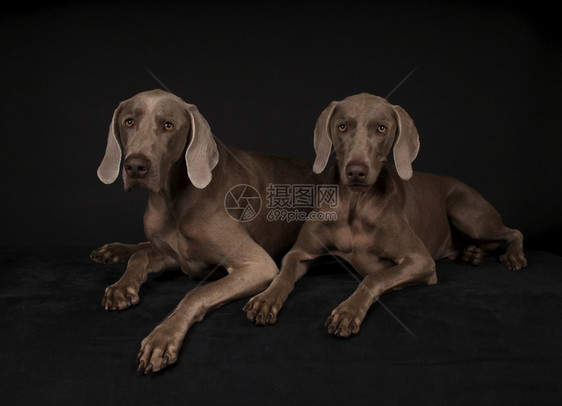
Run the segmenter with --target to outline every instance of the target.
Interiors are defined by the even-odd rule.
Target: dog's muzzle
[[[129,178],[136,179],[141,179],[145,178],[148,174],[150,170],[150,162],[145,156],[138,154],[129,156],[124,163],[124,168],[126,173]]]

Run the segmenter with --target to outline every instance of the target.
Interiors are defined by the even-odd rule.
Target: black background
[[[561,258],[538,250],[562,254],[559,244],[562,227],[560,182],[562,58],[558,13],[538,0],[518,7],[502,1],[399,1],[391,2],[116,2],[88,1],[16,7],[2,12],[0,23],[0,159],[2,202],[0,233],[0,335],[1,395],[6,404],[82,405],[201,404],[339,405],[350,404],[559,405],[562,370]],[[89,250],[107,241],[143,241],[142,218],[147,193],[141,189],[124,194],[120,180],[108,187],[96,178],[113,110],[121,100],[159,85],[148,70],[175,93],[198,107],[225,144],[313,160],[312,133],[318,115],[330,101],[364,91],[385,96],[406,109],[414,119],[421,136],[421,151],[413,166],[418,170],[454,175],[477,189],[500,210],[506,223],[525,232],[529,267],[523,272],[508,272],[491,256],[478,268],[447,261],[438,262],[439,284],[390,293],[371,308],[357,337],[338,341],[322,326],[330,311],[357,288],[357,277],[335,264],[321,264],[298,283],[274,327],[258,328],[247,321],[241,310],[247,299],[238,300],[210,313],[188,333],[177,364],[152,377],[136,377],[136,357],[140,342],[198,282],[174,271],[150,278],[141,290],[142,304],[131,311],[108,313],[100,306],[104,287],[116,281],[123,272],[123,264],[104,267],[88,260]]]
[[[368,2],[83,2],[13,8],[2,15],[0,35],[1,138],[2,202],[1,246],[94,246],[114,240],[133,242],[143,240],[142,215],[146,200],[144,191],[122,192],[121,180],[108,187],[97,180],[96,169],[103,155],[110,120],[116,104],[140,91],[160,87],[149,71],[177,95],[198,106],[216,134],[225,144],[313,160],[312,133],[317,117],[329,102],[358,92],[376,93],[405,108],[415,121],[421,136],[421,151],[413,167],[417,170],[454,175],[480,191],[502,214],[507,225],[523,230],[528,247],[560,253],[558,236],[562,230],[560,181],[562,60],[560,38],[554,23],[554,10],[537,1],[527,6],[512,6],[505,2],[424,1]]]

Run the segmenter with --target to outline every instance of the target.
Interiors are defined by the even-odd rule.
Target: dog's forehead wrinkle
[[[348,121],[357,120],[360,112],[355,108],[353,103],[349,103],[344,100],[340,103],[338,105],[335,110],[333,115],[333,119],[337,120],[341,120]]]
[[[371,102],[365,102],[360,106],[360,110],[363,114],[368,117],[382,117],[389,116],[391,108],[387,103],[377,102],[369,101]]]
[[[358,94],[360,95],[351,96],[345,99],[340,102],[334,118],[339,119],[351,120],[351,119],[365,123],[379,121],[387,121],[392,119],[392,106],[383,98],[368,94]]]
[[[122,112],[137,115],[141,115],[145,112],[150,110],[152,105],[154,101],[150,97],[146,97],[142,93],[132,98],[127,102],[125,106],[123,106]]]
[[[138,117],[142,117],[146,112],[150,112],[155,121],[160,121],[169,119],[172,120],[179,121],[186,118],[185,109],[178,97],[173,97],[168,93],[161,91],[150,91],[148,92],[142,93],[133,98],[124,110],[124,113],[131,113]]]
[[[155,109],[154,114],[156,119],[159,120],[171,119],[176,120],[180,119],[181,117],[185,117],[184,110],[176,103],[165,102],[158,105]]]

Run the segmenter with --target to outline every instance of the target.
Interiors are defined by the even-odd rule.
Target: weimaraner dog
[[[321,256],[332,255],[345,259],[364,277],[356,291],[333,310],[325,325],[329,333],[339,337],[348,337],[357,333],[368,310],[384,293],[412,285],[437,283],[434,259],[457,258],[476,265],[481,262],[484,251],[497,248],[499,240],[506,243],[506,253],[499,258],[509,270],[519,270],[527,265],[523,249],[523,237],[519,231],[505,227],[499,214],[479,193],[454,178],[423,173],[413,172],[411,164],[419,150],[418,133],[411,118],[401,107],[391,104],[383,98],[368,94],[358,94],[330,104],[319,117],[315,128],[314,141],[316,156],[314,172],[321,173],[327,164],[332,147],[335,151],[336,165],[329,174],[329,181],[339,184],[339,197],[336,221],[308,221],[301,230],[296,243],[283,259],[280,272],[264,292],[253,297],[244,308],[249,319],[257,325],[275,324],[279,312],[298,279],[304,275],[312,261]],[[394,165],[386,160],[393,148]],[[333,210],[333,207],[321,207],[317,210]]]
[[[225,200],[232,189],[242,185],[250,185],[259,195],[246,194],[238,189],[235,199],[264,197],[268,184],[291,184],[315,181],[311,163],[280,157],[244,151],[224,145],[212,135],[209,125],[195,106],[168,92],[154,90],[140,93],[118,105],[111,122],[105,155],[98,170],[98,177],[106,184],[114,182],[120,174],[123,160],[122,178],[127,191],[138,185],[149,190],[148,203],[144,217],[144,226],[149,242],[133,245],[114,243],[105,245],[92,252],[92,260],[102,263],[114,263],[128,260],[126,271],[120,279],[106,289],[102,304],[106,310],[123,310],[139,303],[139,289],[150,273],[177,268],[195,279],[215,279],[188,292],[171,314],[142,341],[138,359],[139,373],[156,372],[177,361],[179,351],[187,331],[193,324],[202,320],[208,311],[236,299],[253,295],[264,290],[279,270],[273,258],[280,259],[295,241],[302,222],[269,221],[264,210],[255,209],[251,217],[232,217],[225,208]]]

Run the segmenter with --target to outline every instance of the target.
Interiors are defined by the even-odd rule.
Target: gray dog
[[[316,156],[314,172],[321,173],[327,164],[332,146],[336,154],[336,167],[331,170],[328,181],[339,184],[339,198],[336,221],[309,221],[302,228],[296,243],[283,260],[281,270],[266,291],[252,298],[245,306],[247,317],[259,326],[276,323],[278,313],[298,279],[304,275],[313,260],[323,255],[337,255],[348,261],[364,278],[355,292],[332,311],[326,323],[329,333],[343,338],[357,333],[368,309],[383,293],[412,285],[437,283],[434,259],[459,257],[466,262],[477,264],[481,262],[484,250],[496,249],[499,241],[506,242],[507,250],[499,259],[509,270],[518,270],[528,265],[523,250],[523,236],[519,231],[505,227],[500,215],[479,193],[459,181],[449,177],[413,172],[411,165],[419,149],[418,133],[411,118],[401,107],[390,104],[383,98],[367,94],[359,94],[331,104],[321,113],[315,128],[314,141]],[[395,164],[388,163],[387,157],[392,149]],[[318,210],[334,210],[331,206]]]
[[[149,190],[148,204],[144,217],[145,232],[150,242],[133,245],[114,243],[105,245],[92,252],[92,260],[102,263],[128,262],[125,273],[119,280],[106,289],[102,305],[107,310],[122,310],[139,303],[139,289],[150,273],[178,268],[195,279],[223,277],[189,291],[173,312],[142,341],[138,359],[138,372],[156,372],[175,362],[187,331],[193,324],[202,320],[207,312],[235,299],[250,296],[264,290],[279,270],[273,258],[280,258],[295,241],[302,222],[268,221],[265,210],[254,209],[252,217],[238,221],[225,211],[225,199],[230,195],[235,203],[244,200],[244,190],[252,190],[258,194],[246,198],[265,197],[268,184],[292,184],[317,182],[310,164],[287,158],[249,152],[225,146],[213,136],[208,124],[195,106],[170,93],[154,90],[141,93],[119,104],[111,122],[105,155],[97,173],[104,183],[114,183],[121,171],[125,189],[141,186]]]

